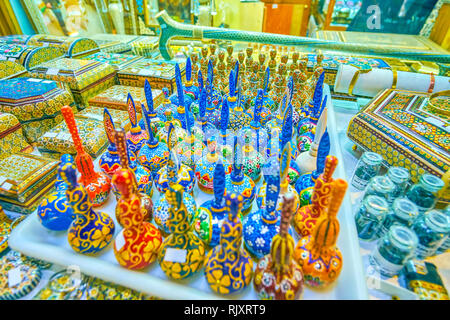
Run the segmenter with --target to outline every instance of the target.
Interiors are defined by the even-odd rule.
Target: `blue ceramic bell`
[[[148,169],[154,174],[160,169],[167,163],[169,154],[169,150],[166,144],[158,141],[153,134],[151,121],[149,117],[149,110],[142,104],[143,112],[143,116],[145,117],[147,128],[147,132],[149,137],[140,149],[138,155],[138,162]],[[149,100],[153,101],[152,99]]]
[[[280,191],[280,177],[279,166],[265,168],[265,169],[271,171],[265,175],[267,180],[266,187],[266,207],[250,213],[244,218],[243,229],[244,242],[248,251],[258,259],[260,259],[270,252],[271,243],[273,238],[279,231],[281,216],[279,211],[277,211],[277,204]]]
[[[303,118],[298,123],[297,131],[297,135],[300,136],[308,132],[312,131],[316,124],[318,120],[323,109],[327,105],[322,103],[323,93],[323,89],[324,73],[322,73],[317,82],[312,100],[309,101],[307,105],[303,107],[303,112],[299,115]]]
[[[272,112],[275,112],[277,108],[277,104],[268,96],[267,91],[269,80],[269,68],[267,67],[265,75],[263,89],[258,89],[257,95],[260,95],[261,90],[261,101],[259,109],[259,120],[262,127],[265,127],[268,122],[274,117]],[[252,117],[254,113],[253,108],[258,98],[257,98],[251,102],[248,112]]]
[[[254,110],[251,115],[252,115],[253,119],[250,123],[250,125],[243,128],[238,132],[238,136],[241,144],[243,144],[246,136],[250,137],[252,144],[253,148],[259,152],[264,154],[263,150],[267,147],[268,139],[268,135],[266,130],[262,129],[262,125],[260,121],[261,109],[262,108],[263,90],[259,88],[258,94],[255,100],[254,106]]]
[[[155,187],[160,193],[165,194],[169,187],[169,164],[171,165],[175,164],[176,169],[173,173],[175,174],[174,181],[183,187],[185,193],[191,194],[193,189],[195,185],[195,176],[194,172],[191,168],[186,165],[179,163],[178,159],[172,159],[172,157],[176,157],[174,153],[170,151],[169,156],[168,164],[162,168],[155,174],[154,179]],[[174,133],[174,126],[171,124],[170,126],[167,140],[172,141],[171,135],[175,134]],[[172,144],[169,144],[169,150],[172,150]]]
[[[195,120],[193,114],[189,110],[190,103],[192,102],[189,97],[185,101],[185,97],[183,91],[183,87],[181,81],[181,76],[180,69],[178,64],[175,65],[175,77],[177,88],[177,98],[178,106],[176,110],[172,115],[174,119],[178,120],[181,124],[183,129],[187,130],[189,124],[190,127],[194,126]]]
[[[243,290],[250,284],[253,274],[253,262],[250,256],[242,247],[242,233],[243,227],[239,215],[242,205],[242,196],[236,193],[227,196],[226,201],[226,205],[229,209],[228,219],[225,220],[222,225],[219,245],[215,247],[208,253],[205,263],[205,277],[211,289],[216,292],[222,294],[228,294],[237,293]]]
[[[206,115],[209,120],[216,128],[220,128],[220,116],[221,112],[220,107],[222,105],[223,99],[220,93],[215,90],[213,83],[214,79],[214,74],[213,67],[211,59],[208,64],[208,70],[206,86],[207,100],[206,111]]]
[[[214,199],[206,201],[198,207],[194,221],[194,230],[197,235],[204,243],[214,247],[219,243],[222,223],[227,218],[228,208],[225,204],[224,194],[225,192],[225,182],[226,176],[224,167],[222,163],[218,163],[214,172]]]
[[[250,125],[252,118],[248,113],[244,111],[240,102],[241,98],[241,89],[239,85],[238,91],[238,95],[236,97],[235,93],[231,93],[236,91],[232,88],[234,88],[235,84],[232,76],[230,74],[230,96],[228,98],[228,105],[230,109],[230,115],[228,125],[228,129],[232,130],[237,134],[242,128]],[[232,105],[229,105],[231,101]]]
[[[164,98],[160,106],[158,106],[155,110],[158,118],[164,122],[173,120],[173,116],[177,111],[177,105],[173,104],[172,103],[169,98],[169,93],[168,89],[164,87],[162,90],[164,97]]]
[[[178,171],[178,167],[176,163],[176,159],[173,155],[169,157],[170,159],[167,166],[167,175],[168,179],[167,183],[169,187],[166,191],[166,193],[162,194],[160,198],[154,206],[154,219],[159,229],[165,237],[171,233],[169,224],[170,214],[169,210],[171,206],[166,198],[166,194],[170,192],[170,188],[177,185],[178,176],[177,175]],[[196,212],[196,203],[192,195],[187,192],[183,192],[182,198],[183,197],[182,201],[186,208],[187,212],[187,221],[190,225]]]
[[[37,211],[37,215],[42,225],[49,230],[58,231],[64,231],[68,229],[75,217],[73,211],[66,198],[66,190],[68,189],[68,185],[63,181],[59,172],[58,172],[55,183],[55,187],[56,191],[51,193],[45,197],[39,205]],[[74,163],[74,158],[68,154],[64,154],[61,158],[61,162],[60,167],[61,167],[69,163]]]
[[[130,131],[126,133],[126,139],[129,146],[130,150],[135,156],[139,151],[149,137],[147,132],[140,127],[137,121],[137,113],[134,101],[131,95],[132,94],[128,94],[127,102],[128,106],[128,112],[131,125]]]
[[[228,128],[229,114],[228,100],[225,99],[222,106],[221,115],[221,121],[219,139],[218,151],[222,155],[224,159],[228,160],[232,156],[233,152],[233,146],[231,141],[230,141],[232,137],[229,133],[227,129]]]
[[[68,162],[59,167],[59,173],[62,179],[68,186],[66,193],[67,202],[71,207],[76,218],[71,224],[68,230],[68,241],[73,250],[78,253],[85,254],[95,254],[106,248],[112,241],[115,229],[114,221],[106,213],[94,211],[91,199],[84,187],[77,182],[77,174],[74,162]]]
[[[300,176],[295,186],[296,191],[299,193],[300,199],[300,206],[311,205],[311,199],[316,179],[323,173],[325,165],[325,160],[329,153],[330,149],[330,143],[329,136],[326,130],[320,141],[317,153],[316,164],[316,169],[312,172],[306,173]]]
[[[192,79],[192,66],[190,56],[186,60],[185,74],[186,80],[181,86],[179,90],[177,85],[177,89],[178,93],[174,94],[170,97],[170,101],[175,105],[180,105],[180,101],[179,96],[182,93],[184,97],[183,98],[184,102],[189,109],[193,101],[197,100],[199,96],[199,92],[198,87],[194,86]],[[180,85],[181,83],[181,71],[179,74]],[[175,77],[178,77],[177,72]]]
[[[198,77],[197,75],[198,81],[198,86],[197,84],[198,92],[198,98],[194,101],[192,103],[190,107],[190,112],[194,115],[195,119],[198,119],[200,110],[199,109],[199,104],[200,96],[202,92],[202,90],[205,90],[203,76],[201,70],[198,70]]]
[[[244,135],[243,139],[244,144],[242,148],[243,157],[242,161],[243,169],[244,174],[248,176],[256,183],[258,183],[261,177],[261,168],[265,161],[265,158],[255,147],[258,147],[258,138],[254,148],[251,135]],[[261,151],[265,151],[265,149],[261,149]]]
[[[193,134],[197,136],[202,137],[202,141],[205,145],[208,137],[213,136],[217,134],[217,129],[213,123],[206,117],[206,111],[207,97],[206,90],[202,88],[199,101],[199,115],[198,119],[195,123],[194,127],[192,129]]]
[[[108,176],[112,177],[116,170],[120,168],[120,160],[114,140],[114,133],[115,127],[111,116],[108,110],[104,107],[103,121],[107,138],[108,138],[109,144],[106,152],[100,157],[99,164],[100,169]]]
[[[127,154],[128,156],[129,168],[134,172],[137,183],[137,188],[139,193],[145,194],[151,197],[152,183],[153,185],[152,172],[147,168],[140,164],[133,155],[129,152]],[[127,148],[129,151],[128,143],[127,141]]]
[[[159,138],[158,135],[158,131],[162,128],[163,128],[165,123],[165,119],[161,119],[158,115],[156,111],[154,109],[152,91],[151,86],[147,79],[145,79],[144,90],[145,95],[146,99],[147,107],[149,111],[149,117],[151,121],[153,126],[152,125],[154,135]],[[143,116],[139,122],[139,126],[142,128],[146,128],[145,122],[145,118],[144,120]]]
[[[245,215],[251,211],[253,202],[255,198],[256,194],[255,182],[248,176],[243,173],[242,166],[242,156],[241,151],[238,145],[238,140],[236,136],[234,139],[234,153],[233,170],[230,175],[226,175],[226,193],[229,194],[236,193],[242,195],[243,201],[242,214]]]

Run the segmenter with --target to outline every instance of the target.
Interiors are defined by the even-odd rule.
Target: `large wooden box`
[[[22,126],[18,120],[14,115],[0,112],[0,160],[5,158],[14,153],[21,152],[31,152],[33,148],[26,140],[23,135],[23,131]]]
[[[30,38],[26,44],[39,47],[56,47],[61,49],[65,52],[65,57],[70,58],[82,58],[93,53],[101,51],[98,45],[95,41],[90,39],[81,37],[72,37],[58,36],[43,34],[38,34]]]
[[[82,59],[96,61],[108,64],[112,66],[115,70],[120,71],[141,60],[145,58],[144,57],[133,55],[114,53],[98,52],[91,55],[85,57]]]
[[[7,60],[11,61],[16,62],[22,65],[28,70],[44,62],[59,58],[64,56],[64,52],[61,48],[53,47],[38,47],[21,44],[15,44],[1,43],[0,41],[0,60]]]

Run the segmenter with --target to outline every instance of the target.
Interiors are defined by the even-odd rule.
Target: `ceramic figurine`
[[[260,52],[258,56],[258,61],[259,65],[258,66],[258,73],[259,83],[258,88],[264,88],[265,76],[266,69],[265,65],[266,55],[262,52]]]
[[[300,206],[300,198],[298,193],[293,186],[290,185],[288,176],[291,160],[290,154],[291,150],[290,144],[286,144],[284,148],[280,158],[281,170],[281,175],[280,192],[277,206],[277,210],[280,211],[283,205],[283,195],[289,193],[293,195],[295,201],[294,212],[294,216],[296,213]],[[260,188],[257,195],[256,200],[259,209],[264,210],[266,206],[266,182]]]
[[[290,221],[295,211],[295,199],[293,194],[289,193],[283,196],[283,206],[281,212],[281,221],[279,234],[274,237],[272,241],[270,253],[262,258],[256,266],[253,283],[256,292],[259,298],[265,300],[299,300],[304,290],[304,282],[302,269],[294,258],[294,251],[295,245],[294,240],[288,232]]]
[[[258,88],[262,88],[263,92],[262,106],[261,111],[261,122],[262,126],[265,126],[267,122],[271,120],[272,118],[272,113],[276,111],[278,106],[273,100],[269,97],[268,90],[270,75],[269,67],[268,66],[265,70],[263,81],[262,85],[258,85]],[[254,104],[252,100],[251,105],[252,107]]]
[[[130,150],[136,156],[149,137],[147,132],[141,128],[137,121],[137,113],[134,101],[131,95],[132,94],[128,94],[127,102],[128,108],[128,112],[131,125],[131,128],[129,132],[127,132],[126,137]]]
[[[164,240],[158,259],[161,268],[168,277],[172,279],[179,280],[184,279],[191,276],[197,272],[203,267],[205,252],[205,248],[203,242],[190,230],[189,217],[188,211],[183,201],[183,187],[177,184],[173,184],[166,193],[167,202],[169,203],[169,219],[168,223],[171,234]]]
[[[228,218],[222,224],[219,244],[209,252],[205,260],[205,277],[211,289],[217,293],[224,294],[223,295],[237,293],[243,290],[250,284],[253,274],[253,262],[250,256],[242,247],[242,233],[243,227],[239,215],[242,205],[243,197],[234,193],[226,196],[226,205],[229,209]]]
[[[302,207],[311,204],[311,198],[313,193],[315,182],[319,176],[319,175],[323,173],[325,165],[325,160],[329,153],[330,149],[330,145],[329,136],[327,131],[325,131],[320,142],[317,152],[316,161],[316,166],[313,172],[308,172],[301,175],[295,185],[295,188],[299,194],[300,198],[300,206]]]
[[[225,192],[225,182],[226,176],[224,167],[222,163],[218,163],[215,168],[214,173],[214,200],[208,200],[198,207],[194,221],[194,230],[199,238],[206,244],[214,248],[219,242],[222,223],[227,218],[228,208],[225,204],[224,194]]]
[[[298,234],[303,237],[310,235],[317,222],[323,215],[328,205],[331,191],[330,184],[333,180],[332,175],[337,165],[338,161],[336,157],[332,156],[326,156],[324,172],[316,179],[311,199],[311,205],[302,206],[294,217],[293,225]]]
[[[177,101],[178,106],[176,110],[172,115],[174,119],[178,120],[181,124],[183,129],[187,130],[188,126],[192,127],[194,125],[195,121],[194,117],[189,110],[190,105],[192,102],[190,96],[184,94],[183,87],[181,80],[181,74],[180,69],[178,63],[175,66],[175,76],[177,88],[177,98],[176,103]],[[186,124],[188,120],[189,124]]]
[[[294,257],[302,268],[304,275],[305,283],[308,287],[320,289],[328,287],[339,277],[343,264],[342,254],[336,244],[340,228],[337,216],[340,207],[348,185],[343,179],[336,179],[331,185],[332,192],[330,201],[324,217],[318,221],[311,235],[302,238],[297,244],[294,253]]]
[[[206,147],[201,157],[196,163],[195,170],[195,174],[197,179],[197,183],[200,190],[208,194],[213,194],[213,175],[216,164],[221,160],[224,166],[226,174],[229,174],[231,171],[231,165],[217,153],[217,141],[213,140],[208,140],[207,149]]]
[[[218,53],[218,60],[219,60],[217,64],[217,84],[218,84],[217,88],[219,92],[224,93],[226,86],[226,65],[224,61],[225,57],[225,51],[221,49],[220,49]]]
[[[245,53],[246,51],[245,66],[245,73],[247,78],[249,78],[249,74],[253,71],[253,67],[254,63],[252,55],[253,53],[253,48],[249,46],[249,47],[246,48]]]
[[[230,175],[226,175],[226,181],[225,186],[227,194],[236,193],[242,195],[243,199],[242,210],[242,214],[245,215],[251,211],[253,202],[255,198],[256,192],[255,187],[255,183],[249,176],[244,174],[243,169],[243,163],[242,154],[238,145],[237,136],[234,139],[234,153],[233,170]]]
[[[319,144],[324,133],[326,129],[327,117],[327,108],[324,109],[317,124],[313,129],[314,135],[314,139],[308,151],[300,153],[295,160],[302,173],[306,173],[314,171],[316,168],[316,160],[318,152]],[[326,96],[324,101],[325,103],[327,98]],[[298,151],[298,144],[296,148]],[[301,145],[299,149],[302,149]]]
[[[112,178],[112,182],[120,192],[121,196],[116,205],[116,214],[122,223],[123,228],[117,235],[114,242],[114,253],[116,258],[120,265],[128,269],[136,270],[143,269],[155,261],[162,243],[162,237],[160,232],[154,225],[149,222],[145,221],[144,214],[141,209],[141,201],[140,196],[136,193],[134,173],[129,169],[119,169]]]
[[[130,157],[131,153],[127,147],[127,143],[125,137],[125,133],[123,129],[114,130],[114,139],[120,160],[121,165],[120,169],[124,169],[133,172],[133,176],[134,188],[133,193],[139,193],[141,201],[141,212],[143,213],[145,221],[152,221],[153,206],[153,202],[151,198],[152,178],[151,172],[146,168],[139,164],[135,159]],[[119,200],[122,196],[121,192],[120,192],[113,183],[112,188],[117,200]],[[119,224],[123,227],[123,224],[116,210],[116,218]]]
[[[110,192],[111,186],[110,178],[103,173],[95,171],[93,161],[90,155],[86,153],[82,144],[71,107],[67,106],[63,106],[60,111],[64,117],[67,126],[71,134],[74,145],[77,152],[75,159],[76,166],[81,174],[79,181],[86,189],[87,194],[88,193],[94,207],[102,206],[107,200]]]
[[[248,176],[257,184],[261,178],[261,167],[264,163],[265,159],[263,155],[255,149],[252,144],[252,139],[250,135],[244,135],[244,144],[242,148],[243,157],[242,158],[243,173]],[[258,147],[258,141],[255,146]]]
[[[146,126],[148,138],[142,146],[137,154],[137,158],[140,163],[154,174],[167,163],[169,152],[168,148],[166,144],[157,140],[153,134],[151,121],[149,117],[149,110],[142,104],[143,111],[143,115],[146,121]],[[149,100],[153,103],[152,99]]]
[[[206,85],[205,87],[207,95],[206,116],[211,123],[217,128],[219,128],[220,122],[220,106],[222,103],[223,99],[220,93],[215,90],[214,81],[214,77],[213,66],[211,62],[208,65],[208,69]]]
[[[255,61],[251,66],[250,72],[246,71],[247,81],[246,88],[243,93],[243,94],[245,98],[243,106],[246,110],[252,107],[254,103],[255,99],[257,95],[257,91],[259,87],[258,69],[258,65]]]
[[[279,166],[275,165],[276,166],[267,168],[271,172],[266,175],[267,182],[266,187],[266,207],[250,213],[244,218],[244,233],[243,233],[245,245],[248,251],[258,259],[260,259],[269,253],[272,239],[279,232],[280,220],[280,213],[277,209],[278,198],[280,191],[280,177]]]
[[[41,224],[46,228],[53,231],[64,231],[68,229],[75,217],[75,216],[71,207],[67,201],[66,194],[66,190],[68,189],[68,185],[63,181],[59,172],[58,173],[55,183],[55,191],[46,196],[39,205],[37,211],[37,215]],[[60,167],[68,163],[73,164],[74,160],[72,156],[68,154],[66,154],[61,157]]]
[[[199,62],[200,64],[200,69],[203,75],[206,74],[207,74],[208,66],[208,49],[206,45],[202,47],[201,52],[201,56],[202,56]]]
[[[270,92],[270,97],[275,103],[277,105],[279,104],[282,98],[283,91],[286,85],[286,80],[284,75],[285,71],[286,65],[282,63],[280,63],[278,67],[278,71],[275,75],[273,83],[274,83],[274,87],[273,88]]]
[[[195,52],[191,54],[190,57],[192,64],[192,74],[194,75],[193,84],[194,86],[199,87],[199,84],[198,75],[200,71],[200,68],[198,63],[199,57],[198,53]]]
[[[171,159],[174,153],[170,151],[168,164],[162,168],[155,174],[154,179],[155,187],[160,193],[165,194],[169,187],[169,163],[174,162],[170,165],[175,165],[176,169],[172,172],[174,181],[180,185],[184,188],[184,192],[191,194],[195,185],[195,175],[193,170],[189,167],[187,165],[181,164],[175,159]],[[172,141],[171,135],[174,133],[174,128],[171,123],[169,130],[168,137],[168,141]],[[172,147],[169,143],[169,151]]]
[[[227,74],[234,68],[237,61],[233,56],[233,52],[234,48],[233,45],[228,45],[226,50],[227,50],[228,55],[226,59],[226,70]]]
[[[116,146],[114,142],[114,135],[113,135],[115,128],[112,118],[108,110],[104,107],[103,121],[105,129],[106,134],[109,141],[109,145],[107,150],[101,157],[99,161],[99,166],[104,173],[111,177],[116,170],[120,168],[120,161]]]
[[[66,162],[59,169],[59,173],[62,179],[69,187],[66,191],[67,203],[71,206],[76,218],[69,227],[68,234],[68,241],[73,250],[78,253],[85,254],[95,254],[106,248],[112,240],[114,234],[115,228],[114,222],[106,213],[94,211],[91,199],[86,189],[77,182],[77,175],[75,165],[70,162]]]
[[[263,90],[259,89],[254,105],[254,109],[251,115],[253,119],[250,123],[250,125],[243,128],[238,132],[238,136],[241,143],[245,141],[246,136],[250,137],[253,148],[260,152],[267,147],[268,137],[267,131],[262,128],[262,123],[260,119],[263,97]]]

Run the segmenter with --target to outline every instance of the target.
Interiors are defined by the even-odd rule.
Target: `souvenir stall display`
[[[11,44],[0,42],[0,60],[7,60],[19,63],[23,66],[28,70],[44,62],[50,61],[64,56],[64,52],[61,48],[57,47],[38,47],[29,45],[21,44]]]
[[[176,22],[163,11],[156,16],[159,38],[124,34],[145,28],[145,12],[125,17],[138,1],[107,1],[109,20],[102,14],[102,26],[118,33],[64,37],[44,34],[0,38],[0,49],[19,45],[30,57],[47,48],[61,51],[59,56],[37,61],[22,69],[0,57],[0,120],[0,252],[6,252],[0,260],[0,299],[75,300],[214,299],[222,298],[275,300],[326,299],[369,299],[387,287],[402,299],[448,298],[445,288],[448,278],[440,278],[430,261],[445,269],[437,258],[447,259],[450,245],[449,185],[449,77],[412,70],[411,61],[450,64],[449,55],[442,51],[354,43],[192,25]],[[374,270],[382,289],[369,287],[370,270]],[[356,101],[359,108],[345,108]],[[51,276],[41,276],[47,268]],[[40,289],[30,292],[41,282]]]

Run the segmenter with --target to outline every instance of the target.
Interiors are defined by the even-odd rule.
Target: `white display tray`
[[[209,287],[202,271],[190,278],[182,281],[174,281],[167,278],[156,261],[148,268],[141,271],[134,271],[126,269],[120,266],[114,256],[112,243],[97,256],[87,256],[74,252],[68,244],[66,232],[52,232],[46,229],[40,224],[35,211],[12,231],[9,240],[9,245],[12,249],[32,257],[42,259],[65,267],[77,265],[82,273],[115,283],[164,299],[219,299],[223,298],[238,299],[258,299],[251,283],[241,294],[223,296],[215,294]],[[365,277],[356,230],[353,218],[351,203],[347,193],[338,216],[341,228],[338,240],[338,244],[343,256],[343,269],[335,285],[324,291],[317,291],[306,288],[302,299],[328,300],[335,299],[368,299],[368,295]],[[331,150],[330,154],[335,155],[338,159],[342,159],[340,148],[335,146],[338,142],[335,119],[331,99],[328,99],[329,122],[328,127],[331,143]],[[116,201],[112,193],[107,204],[96,210],[108,213],[116,221],[114,212]],[[193,192],[198,205],[213,197],[202,192],[196,187]],[[345,177],[343,162],[339,162],[334,177]],[[155,189],[153,200],[155,203],[159,195]],[[122,228],[116,223],[115,236]],[[329,90],[327,85],[324,92],[329,96]],[[253,206],[253,210],[257,209],[256,201]],[[98,169],[97,160],[94,166]]]

